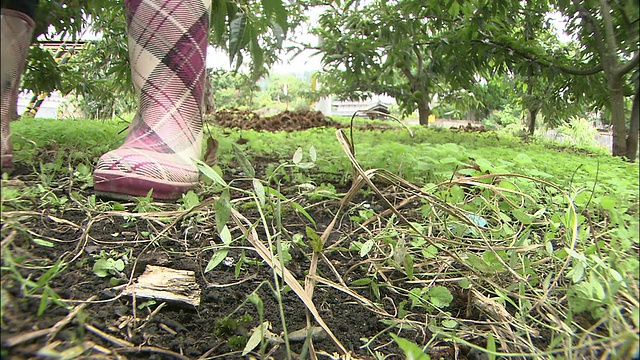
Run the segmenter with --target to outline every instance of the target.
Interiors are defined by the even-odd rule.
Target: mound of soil
[[[322,112],[306,110],[286,111],[276,115],[267,117],[263,117],[256,113],[250,110],[228,109],[217,111],[212,122],[223,127],[245,129],[252,129],[258,131],[290,131],[303,130],[318,127],[334,127],[339,128],[343,126],[329,117],[325,116]]]
[[[469,122],[466,126],[462,125],[460,125],[457,129],[458,131],[467,132],[484,132],[488,131],[485,127],[484,125],[475,126],[470,123]]]

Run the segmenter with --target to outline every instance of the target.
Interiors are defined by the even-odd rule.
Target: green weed
[[[125,261],[128,262],[130,255],[130,251],[120,252],[112,250],[109,251],[101,250],[99,254],[93,255],[94,262],[92,270],[95,275],[99,277],[105,277],[111,275],[110,283],[114,286],[118,285],[120,281],[124,278],[123,271],[125,267]]]

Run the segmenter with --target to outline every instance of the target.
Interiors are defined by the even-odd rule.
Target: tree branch
[[[613,70],[618,63],[617,59],[617,55],[614,50],[617,49],[617,41],[615,37],[614,27],[611,15],[611,8],[607,0],[600,0],[601,8],[601,13],[603,21],[604,33],[605,33],[603,39],[605,44],[604,49],[606,51],[601,54],[603,62],[606,61],[611,63],[603,64]]]
[[[605,62],[609,62],[605,38],[602,33],[598,22],[590,12],[585,8],[580,0],[573,0],[574,5],[578,11],[579,15],[585,23],[587,23],[591,25],[593,31],[593,35],[592,37],[595,43],[597,51],[601,58],[601,64],[603,67],[603,71],[605,68]],[[606,65],[610,70],[611,64]],[[605,9],[601,9],[603,13]],[[584,40],[583,43],[587,43]]]
[[[621,76],[627,73],[632,70],[640,64],[640,53],[636,52],[635,56],[628,62],[614,69],[613,68],[613,73],[618,76]]]
[[[401,68],[403,69],[400,69],[402,73],[406,76],[409,82],[409,84],[413,84],[414,80],[413,74],[411,74],[410,70],[406,68]]]
[[[516,54],[525,59],[536,63],[542,66],[549,67],[554,67],[565,73],[573,75],[590,75],[595,74],[604,70],[603,65],[604,64],[600,63],[594,67],[587,69],[579,69],[567,67],[559,64],[555,64],[551,61],[547,59],[542,59],[538,58],[530,53],[526,51],[515,48],[508,44],[499,42],[494,40],[480,41],[482,40],[472,40],[472,42],[476,42],[486,44],[487,42],[493,45],[509,50]]]
[[[418,61],[417,62],[417,78],[420,79],[422,78],[423,65],[424,65],[422,56],[421,55],[419,47],[417,45],[413,45],[412,49],[416,55]]]
[[[632,33],[633,31],[632,25],[625,11],[623,4],[621,4],[619,0],[617,0],[615,3],[617,10],[620,12],[621,16],[624,26],[629,33]]]

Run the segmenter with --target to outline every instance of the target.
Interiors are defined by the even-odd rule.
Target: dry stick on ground
[[[132,343],[122,339],[115,337],[104,332],[89,324],[85,324],[85,328],[89,331],[100,337],[105,340],[116,345],[124,347],[133,347],[136,346]]]
[[[0,250],[4,252],[4,249],[13,242],[17,233],[17,231],[16,230],[12,230],[5,238],[0,241]]]
[[[177,359],[184,360],[191,360],[187,357],[172,351],[161,348],[150,346],[133,346],[129,347],[115,348],[114,350],[115,352],[134,353],[138,353],[147,352],[154,353],[171,356]]]
[[[2,344],[7,347],[12,347],[20,344],[49,334],[52,329],[51,327],[46,329],[37,330],[22,334],[18,334],[2,340]]]
[[[232,208],[231,215],[235,223],[246,236],[247,240],[254,246],[255,250],[260,256],[278,275],[282,277],[286,284],[295,292],[305,305],[308,311],[312,313],[316,321],[328,334],[342,353],[349,357],[349,353],[346,349],[333,333],[323,320],[316,308],[311,298],[297,281],[287,268],[283,266],[277,258],[273,258],[269,255],[269,251],[264,244],[260,241],[255,228],[250,225],[251,223],[239,212]],[[249,227],[245,226],[246,223]]]
[[[93,295],[87,299],[86,302],[80,304],[73,309],[66,317],[59,321],[51,328],[51,332],[47,336],[47,343],[50,343],[57,334],[63,328],[72,321],[75,316],[86,307],[88,303],[89,303],[96,298],[96,295]]]

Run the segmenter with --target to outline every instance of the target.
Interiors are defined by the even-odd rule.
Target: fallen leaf
[[[212,167],[216,165],[217,163],[217,152],[219,144],[217,140],[211,137],[210,136],[207,140],[207,148],[204,159],[204,162],[208,165]]]

